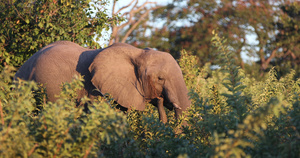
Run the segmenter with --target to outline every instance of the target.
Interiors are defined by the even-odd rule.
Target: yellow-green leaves
[[[45,103],[44,89],[38,90],[37,84],[32,81],[24,81],[20,80],[12,82],[13,71],[14,69],[10,67],[6,67],[0,74],[0,150],[0,157],[82,157],[85,155],[95,157],[101,155],[100,151],[101,144],[109,144],[113,141],[124,138],[127,133],[127,127],[126,116],[121,112],[116,111],[109,106],[103,99],[96,100],[91,104],[91,100],[85,97],[81,99],[81,105],[77,108],[76,91],[83,87],[82,81],[82,77],[75,77],[71,83],[64,83],[60,97],[55,103]],[[91,112],[90,114],[83,113],[84,104],[88,105]],[[42,84],[38,87],[42,88]]]

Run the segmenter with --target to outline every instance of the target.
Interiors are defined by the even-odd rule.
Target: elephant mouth
[[[155,106],[157,107],[158,103],[158,99],[159,100],[163,98],[164,102],[163,101],[164,108],[165,106],[168,110],[172,111],[170,110],[181,110],[182,108],[176,103],[170,100],[169,97],[165,97],[167,96],[164,90],[163,91],[159,97],[155,97],[151,99],[150,98],[150,103]]]
[[[167,109],[172,110],[181,109],[181,108],[177,103],[171,102],[166,98],[164,100],[164,105]]]

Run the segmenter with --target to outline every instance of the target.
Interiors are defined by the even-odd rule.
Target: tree
[[[239,30],[236,16],[236,12],[232,3],[227,3],[230,1],[213,1],[209,0],[197,1],[185,1],[175,0],[163,8],[156,10],[153,15],[155,21],[166,21],[162,28],[149,27],[146,29],[151,29],[152,35],[148,41],[142,42],[146,46],[154,47],[160,50],[168,51],[178,59],[180,50],[185,49],[190,52],[192,52],[199,57],[200,65],[204,65],[207,61],[213,64],[217,63],[216,59],[218,52],[211,46],[212,30],[218,29],[222,36],[226,37],[231,44],[231,48],[235,50],[237,59],[241,59],[240,53],[242,50],[241,48],[245,42],[245,33]],[[242,66],[243,65],[242,60],[238,60]],[[139,40],[137,38],[131,41]],[[137,35],[138,38],[142,36]],[[135,34],[139,34],[137,31]]]
[[[184,49],[198,56],[200,67],[209,62],[216,65],[220,62],[216,58],[220,52],[211,46],[212,30],[218,30],[221,36],[225,37],[230,48],[235,54],[237,64],[244,68],[244,63],[242,59],[242,52],[259,59],[258,63],[247,63],[247,67],[257,67],[256,64],[259,65],[261,76],[273,66],[278,64],[291,62],[296,66],[299,59],[296,55],[299,49],[299,2],[291,0],[287,1],[275,0],[204,0],[200,1],[192,0],[185,1],[179,0],[173,0],[173,2],[162,8],[157,9],[153,14],[153,22],[164,21],[164,25],[160,28],[152,25],[145,26],[141,26],[132,33],[127,42],[132,43],[139,41],[138,45],[141,47],[153,47],[163,51],[171,52],[177,59],[180,55],[180,50]],[[145,38],[142,33],[146,30],[150,30],[151,36]],[[248,39],[248,35],[252,35],[255,39],[255,43]],[[284,38],[280,33],[285,32]],[[283,8],[290,8],[288,10]]]
[[[116,9],[115,5],[116,7],[117,0],[113,0],[112,14],[115,16],[122,14],[119,16],[126,19],[127,21],[119,26],[114,23],[111,24],[112,31],[111,38],[109,42],[109,46],[110,45],[114,43],[120,42],[124,43],[128,37],[133,31],[133,30],[137,28],[137,26],[147,19],[147,17],[151,11],[156,9],[160,7],[161,6],[157,6],[155,2],[151,2],[145,1],[142,5],[138,6],[139,0],[133,0],[127,5],[117,10]],[[130,10],[123,13],[121,14],[122,11],[131,8]],[[156,5],[154,6],[147,8],[147,6],[152,4]],[[121,36],[120,31],[122,31],[122,35]]]
[[[107,26],[112,23],[117,23],[121,19],[117,16],[108,17],[106,6],[107,0],[100,1],[94,0],[73,1],[57,0],[50,1],[48,0],[21,0],[19,1],[0,1],[0,42],[0,56],[1,70],[3,66],[8,64],[16,66],[20,65],[33,54],[46,45],[59,40],[67,40],[75,42],[81,45],[93,48],[100,48],[99,44],[96,42],[101,36],[101,30],[110,28]]]
[[[300,3],[289,1],[266,0],[260,1],[256,1],[252,0],[247,2],[240,2],[246,7],[240,7],[241,16],[244,21],[243,23],[251,27],[251,33],[256,35],[257,44],[251,46],[258,49],[254,53],[259,57],[259,61],[261,72],[261,76],[268,70],[273,66],[278,66],[279,69],[281,69],[282,61],[286,62],[291,62],[295,65],[297,50],[299,47],[300,36],[297,22],[299,26],[299,13]],[[286,7],[292,10],[285,10]]]
[[[299,3],[294,2],[292,3],[287,3],[281,6],[280,8],[283,14],[280,18],[280,21],[275,24],[275,28],[276,26],[278,30],[278,32],[275,37],[275,41],[277,45],[279,48],[278,52],[270,63],[271,65],[278,66],[279,71],[280,73],[284,73],[284,71],[290,68],[298,69],[298,77],[300,73],[299,68],[300,70],[299,64],[300,66],[300,32],[299,28],[300,24],[300,7]]]

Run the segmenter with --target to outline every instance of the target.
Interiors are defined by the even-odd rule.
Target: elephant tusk
[[[174,108],[177,109],[181,109],[181,107],[180,107],[175,103],[173,103]]]
[[[161,97],[157,97],[158,100],[164,99]]]

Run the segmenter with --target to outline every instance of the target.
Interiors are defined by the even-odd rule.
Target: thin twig
[[[62,145],[64,141],[65,140],[61,140],[59,144],[57,144],[57,149],[55,155],[52,157],[55,158],[56,157],[56,153],[58,153],[59,152]],[[66,131],[64,133],[65,136],[69,131],[70,128],[66,129]]]
[[[34,151],[35,151],[36,147],[40,146],[36,143],[33,147],[28,153],[27,156],[30,157]]]
[[[84,158],[88,158],[87,157],[89,154],[94,143],[93,141],[92,143],[86,151],[84,157]]]
[[[148,4],[156,4],[156,2],[145,2],[144,4],[139,7],[135,10],[133,10],[133,13],[136,13],[143,9],[144,9],[144,7]],[[155,10],[151,8],[150,10]]]
[[[12,125],[12,122],[15,115],[18,110],[16,110],[13,115],[9,124],[7,128],[6,134],[2,137],[3,139],[2,140],[6,139],[7,136]]]
[[[0,108],[1,122],[4,127],[4,117],[2,107],[2,103],[0,99]]]
[[[131,6],[132,4],[135,0],[132,0],[129,4],[121,8],[115,13],[114,12],[114,7],[113,9],[113,13],[116,15],[119,13],[123,10]]]

